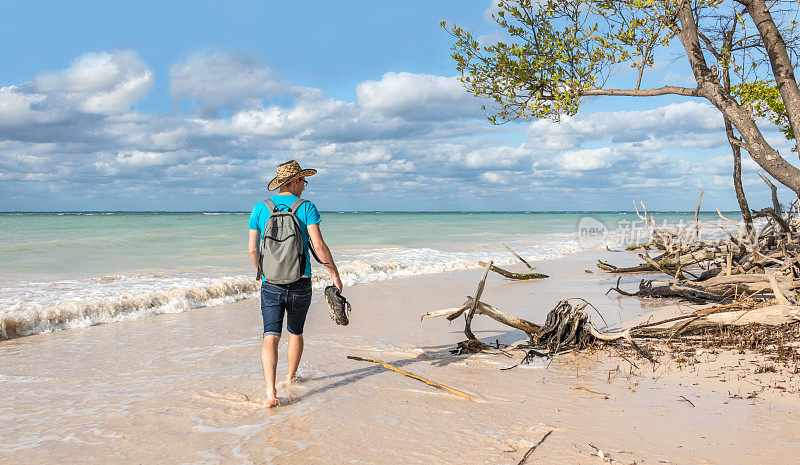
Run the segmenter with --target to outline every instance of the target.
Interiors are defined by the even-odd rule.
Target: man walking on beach
[[[308,182],[306,178],[316,173],[313,169],[302,169],[297,161],[291,160],[277,166],[275,178],[270,181],[268,190],[280,189],[278,193],[269,199],[278,211],[286,211],[294,206],[293,213],[299,222],[305,254],[305,272],[298,280],[287,284],[279,284],[268,282],[262,273],[258,277],[262,279],[261,296],[261,309],[263,321],[263,338],[261,352],[263,373],[268,388],[267,405],[271,407],[277,405],[277,394],[275,381],[279,344],[285,313],[287,317],[287,330],[289,334],[287,385],[296,382],[296,374],[303,351],[303,329],[311,299],[311,266],[309,256],[309,240],[331,277],[335,286],[342,292],[342,283],[330,251],[323,239],[319,225],[321,218],[315,205],[309,200],[295,206]],[[262,201],[253,206],[249,221],[249,257],[260,273],[259,247],[261,236],[272,213],[269,207]]]

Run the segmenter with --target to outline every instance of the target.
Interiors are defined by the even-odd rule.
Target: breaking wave
[[[258,296],[259,284],[251,275],[217,276],[202,275],[195,273],[153,273],[126,275],[108,275],[82,280],[71,280],[48,282],[26,282],[5,286],[0,297],[0,340],[9,339],[62,329],[85,327],[169,313],[177,313],[196,308],[220,305]],[[479,261],[493,260],[499,265],[514,263],[516,259],[503,248],[485,247],[469,251],[446,251],[429,248],[386,248],[369,251],[352,251],[340,254],[340,274],[346,286],[401,277],[475,268]],[[580,250],[573,236],[554,234],[537,242],[513,245],[516,251],[531,261],[555,258]],[[313,288],[319,289],[329,284],[330,280],[326,271],[320,267],[312,273]]]

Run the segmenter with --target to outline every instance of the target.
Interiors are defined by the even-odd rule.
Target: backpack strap
[[[289,211],[296,216],[297,211],[299,208],[306,200],[301,198],[296,199],[287,211]],[[326,265],[327,263],[321,261],[316,252],[310,240],[309,240],[308,244],[310,252],[316,261],[321,264]]]
[[[307,200],[301,199],[303,198],[299,198],[293,202],[287,211],[294,213],[292,214],[296,214],[299,207]]]
[[[275,213],[279,211],[278,210],[274,203],[269,199],[265,199],[263,202],[267,207],[271,213]]]

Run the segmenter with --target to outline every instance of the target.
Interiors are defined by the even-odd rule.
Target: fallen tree
[[[756,301],[742,302],[699,309],[691,313],[657,321],[631,326],[615,331],[601,330],[593,324],[586,309],[590,304],[584,301],[574,306],[567,299],[558,302],[548,313],[543,325],[536,324],[501,311],[483,302],[477,302],[475,313],[489,316],[496,321],[521,330],[528,336],[529,341],[513,348],[527,350],[524,360],[529,360],[534,356],[552,356],[603,344],[628,344],[642,357],[654,361],[648,351],[637,343],[636,339],[644,340],[673,339],[695,335],[708,330],[753,325],[778,326],[800,322],[800,306],[780,304],[759,305]],[[461,307],[433,311],[422,315],[421,319],[445,316],[451,321],[461,315],[476,302],[470,296]],[[480,352],[491,347],[473,337],[459,343],[453,352],[459,354]]]
[[[627,250],[643,250],[638,256],[644,261],[636,266],[620,267],[598,260],[598,268],[609,273],[620,275],[645,272],[666,274],[672,279],[661,281],[652,279],[640,281],[638,290],[631,292],[621,289],[619,283],[610,289],[626,296],[682,298],[697,303],[736,301],[744,296],[763,301],[774,299],[781,304],[800,304],[800,228],[800,207],[795,201],[787,211],[782,211],[777,196],[773,194],[773,206],[752,212],[754,217],[763,219],[758,231],[746,223],[740,224],[725,217],[717,210],[719,218],[736,229],[717,225],[701,224],[698,220],[700,201],[697,206],[694,225],[677,226],[673,229],[657,228],[654,217],[643,208],[643,215],[636,207],[636,214],[645,223],[650,240],[629,246]],[[720,227],[727,237],[715,240],[701,238],[701,230]],[[774,193],[775,186],[762,175],[763,179]],[[660,250],[661,254],[651,257],[648,250]]]
[[[485,315],[502,324],[523,331],[528,340],[512,349],[527,350],[523,362],[541,356],[551,357],[566,352],[604,345],[628,345],[644,358],[655,361],[641,341],[676,340],[723,329],[757,325],[771,326],[792,325],[800,321],[800,208],[793,204],[786,212],[782,211],[775,194],[772,206],[752,213],[763,221],[758,230],[747,224],[739,225],[717,212],[721,219],[738,227],[734,232],[722,227],[727,236],[716,240],[703,239],[701,232],[706,226],[699,222],[702,192],[695,211],[695,224],[677,226],[673,229],[659,228],[642,203],[642,214],[637,207],[635,212],[648,228],[649,240],[629,246],[627,250],[640,250],[643,263],[630,267],[620,267],[598,260],[598,268],[616,275],[645,272],[668,275],[666,279],[641,279],[638,290],[628,291],[620,287],[621,276],[609,292],[640,298],[676,298],[702,305],[693,312],[657,321],[628,326],[615,331],[607,331],[608,323],[601,329],[592,323],[587,308],[593,308],[602,319],[600,311],[584,299],[574,298],[561,300],[549,311],[543,324],[538,324],[505,312],[481,300],[489,271],[515,279],[530,279],[536,273],[511,273],[496,267],[492,262],[480,262],[484,269],[474,297],[469,296],[461,306],[428,312],[420,319],[446,317],[450,322],[464,314],[466,340],[459,342],[453,352],[457,354],[473,353],[496,348],[483,343],[471,331],[474,315]],[[648,250],[659,250],[660,254],[650,257]],[[509,248],[532,272],[532,267]]]

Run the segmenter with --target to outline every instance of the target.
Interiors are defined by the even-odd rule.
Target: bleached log
[[[462,314],[469,307],[466,303],[464,306],[458,307],[449,308],[433,311],[421,315],[421,320],[427,318],[432,318],[445,316],[458,315]],[[479,308],[476,312],[480,313]],[[470,298],[469,303],[472,299]]]
[[[778,304],[783,305],[791,305],[785,295],[783,289],[779,285],[775,276],[775,274],[770,274],[766,276],[768,276],[770,284],[772,288],[773,292]]]
[[[477,288],[475,297],[465,318],[465,334],[469,340],[477,339],[471,331],[471,324],[476,308],[484,289],[486,279],[492,266],[492,262],[491,260],[485,265],[485,269]]]
[[[783,324],[800,321],[800,306],[792,305],[774,305],[755,309],[714,313],[705,317],[691,326],[714,327],[725,325],[742,326],[752,324],[758,324],[776,326]]]
[[[514,328],[519,329],[528,334],[534,334],[539,331],[540,326],[528,321],[506,313],[490,305],[483,302],[478,302],[475,308],[475,314],[479,314],[487,316],[501,323]],[[460,307],[443,309],[429,312],[421,316],[421,319],[439,317],[456,317],[472,306],[473,302],[473,297],[468,297],[466,302]]]
[[[756,274],[751,273],[747,274],[742,274],[726,276],[718,276],[699,283],[692,283],[695,284],[705,286],[711,286],[719,284],[750,283],[756,283],[761,282],[765,283],[769,282],[768,276],[764,274]],[[781,276],[776,276],[776,278],[779,282],[790,281],[789,277]]]

